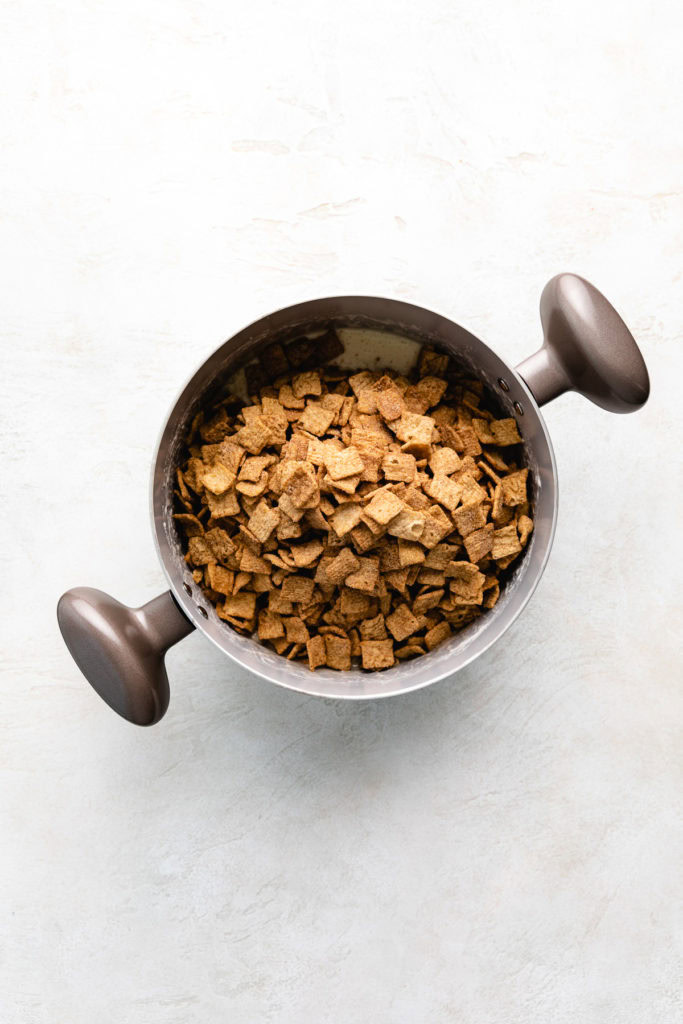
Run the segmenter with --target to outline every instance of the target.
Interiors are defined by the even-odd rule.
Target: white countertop
[[[680,4],[499,4],[314,2],[237,4],[194,0],[37,4],[4,4],[0,180],[2,242],[4,627],[0,756],[0,1000],[5,1024],[212,1024],[452,1024],[670,1024],[682,1018],[683,708],[681,542],[683,154]],[[361,705],[304,698],[249,677],[196,634],[169,653],[172,705],[160,726],[140,731],[114,716],[85,684],[57,634],[54,605],[63,589],[87,583],[138,605],[165,587],[147,519],[151,453],[172,398],[193,369],[228,335],[272,309],[318,294],[365,292],[403,298],[445,312],[516,363],[539,343],[538,298],[545,280],[562,269],[584,274],[612,298],[641,344],[652,376],[652,401],[635,417],[614,417],[569,394],[546,409],[560,473],[560,519],[551,561],[531,605],[501,642],[456,677],[408,697]]]

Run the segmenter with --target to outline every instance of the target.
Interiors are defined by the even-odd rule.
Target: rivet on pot
[[[513,406],[518,415],[523,416],[524,414],[524,410],[521,404],[517,401],[513,402]]]
[[[203,606],[202,606],[197,605],[200,614],[206,619],[208,618],[208,614],[206,610]]]
[[[509,392],[509,386],[506,380],[502,378],[498,378],[498,383],[499,387],[505,392]]]
[[[183,589],[185,593],[189,596],[191,596],[192,592],[191,588],[188,583],[183,583]]]

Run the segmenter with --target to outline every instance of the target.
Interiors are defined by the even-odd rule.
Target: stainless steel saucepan
[[[414,305],[384,298],[357,296],[323,298],[284,308],[250,325],[222,345],[195,373],[173,406],[158,443],[152,475],[151,506],[155,544],[171,589],[139,608],[130,609],[103,592],[87,588],[70,589],[59,601],[58,618],[63,637],[79,668],[100,696],[123,717],[141,726],[155,723],[165,714],[169,700],[169,686],[163,658],[167,650],[197,627],[231,659],[263,679],[306,694],[348,699],[372,699],[413,691],[459,671],[499,639],[522,611],[537,586],[549,556],[556,524],[558,493],[556,464],[540,407],[568,390],[577,391],[606,410],[623,413],[639,409],[649,396],[648,372],[636,343],[619,315],[598,290],[577,275],[563,274],[551,279],[542,293],[540,309],[544,337],[543,346],[514,369],[484,343],[444,316]],[[535,528],[529,542],[496,606],[430,653],[380,672],[316,670],[288,660],[234,631],[216,616],[215,610],[192,579],[172,517],[174,474],[189,423],[218,379],[254,359],[275,338],[317,331],[332,324],[394,332],[426,342],[451,355],[490,386],[508,415],[516,417],[530,471]],[[390,349],[384,362],[391,366]]]

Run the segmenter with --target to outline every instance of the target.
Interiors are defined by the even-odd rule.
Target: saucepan
[[[127,607],[101,591],[80,587],[66,592],[58,603],[58,621],[65,641],[80,670],[103,699],[124,718],[139,725],[152,725],[164,715],[169,703],[169,685],[164,660],[166,651],[196,628],[228,656],[229,661],[250,670],[256,677],[305,694],[342,699],[373,699],[415,691],[457,672],[499,640],[524,609],[538,584],[550,553],[556,524],[558,501],[557,471],[551,442],[540,408],[566,391],[576,391],[607,411],[623,413],[639,409],[649,396],[649,376],[639,348],[620,316],[597,289],[579,276],[562,273],[547,284],[540,299],[543,345],[514,369],[473,334],[444,316],[412,304],[380,297],[348,296],[314,299],[271,313],[242,330],[216,350],[195,373],[173,405],[156,448],[151,485],[151,511],[156,548],[170,589],[137,609]],[[329,327],[357,326],[426,343],[449,354],[489,386],[507,416],[516,417],[530,474],[535,530],[495,607],[428,654],[380,672],[320,670],[312,672],[303,664],[287,660],[248,637],[241,636],[218,618],[213,606],[194,582],[172,517],[174,477],[189,423],[220,380],[253,360],[275,340],[317,332]],[[391,367],[390,345],[381,362]]]

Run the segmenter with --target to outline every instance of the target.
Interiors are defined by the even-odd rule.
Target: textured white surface
[[[404,2],[225,3],[184,0],[13,2],[2,2],[0,181],[2,228],[3,604],[0,888],[0,1017],[9,1024],[332,1022],[502,1024],[638,1024],[680,1021],[683,930],[681,472],[683,149],[679,3]],[[120,721],[87,689],[57,635],[54,607],[62,589],[87,583],[139,604],[163,587],[147,521],[148,472],[153,445],[171,399],[195,365],[234,330],[271,309],[314,295],[356,291],[403,297],[450,314],[516,362],[539,341],[537,300],[545,279],[565,268],[587,275],[614,300],[642,344],[652,374],[653,398],[642,414],[620,419],[567,395],[547,410],[560,471],[561,511],[555,550],[536,597],[504,641],[457,677],[404,699],[360,706],[299,698],[237,672],[195,634],[168,655],[172,706],[162,725],[145,732]]]

